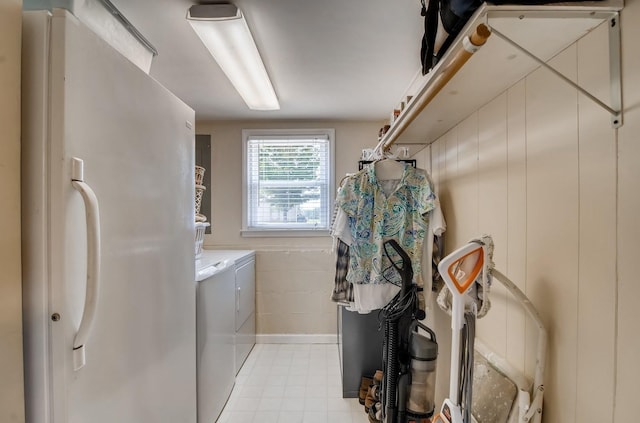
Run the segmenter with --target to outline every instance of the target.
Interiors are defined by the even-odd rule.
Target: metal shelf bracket
[[[515,48],[523,53],[573,87],[588,98],[611,114],[611,123],[613,128],[617,128],[621,127],[623,122],[622,113],[621,61],[620,26],[619,13],[615,13],[608,19],[609,37],[609,59],[610,81],[610,106],[605,103],[538,57],[496,29],[492,27],[491,32]]]
[[[622,93],[621,70],[621,35],[619,13],[615,13],[613,17],[609,19],[609,56],[610,78],[610,88],[611,104],[614,109],[618,111],[616,114],[612,114],[611,122],[613,127],[617,128],[621,127],[623,123],[622,108]]]

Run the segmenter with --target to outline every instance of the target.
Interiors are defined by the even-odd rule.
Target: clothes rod
[[[457,52],[451,61],[419,97],[415,97],[416,104],[405,111],[406,115],[400,120],[398,120],[396,125],[392,125],[387,139],[383,138],[376,147],[375,151],[383,152],[388,150],[396,141],[403,132],[434,98],[439,93],[464,65],[469,59],[481,46],[485,44],[491,32],[487,26],[482,23],[478,25],[473,33],[462,40],[463,48]]]

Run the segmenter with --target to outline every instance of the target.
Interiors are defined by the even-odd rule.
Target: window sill
[[[281,229],[260,229],[256,230],[241,230],[241,236],[244,237],[326,237],[330,236],[330,231],[326,230],[301,230],[291,229],[287,230]]]

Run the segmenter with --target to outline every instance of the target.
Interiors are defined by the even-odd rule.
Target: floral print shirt
[[[435,208],[436,201],[427,172],[406,164],[402,178],[388,195],[376,177],[374,165],[371,165],[347,179],[338,192],[337,203],[348,215],[349,227],[353,240],[349,251],[350,257],[347,278],[349,282],[360,284],[381,284],[390,282],[400,286],[401,280],[384,251],[384,242],[390,239],[395,239],[411,259],[414,276],[414,283],[420,283],[421,263],[423,244],[428,228],[428,213]],[[387,248],[390,258],[402,269],[401,259],[391,248]]]

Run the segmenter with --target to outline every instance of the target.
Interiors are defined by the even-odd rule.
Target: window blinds
[[[325,135],[293,135],[289,136],[250,136],[247,140],[246,150],[247,170],[247,229],[288,229],[329,230],[331,212],[330,208],[331,198],[330,186],[331,180],[330,139]]]

